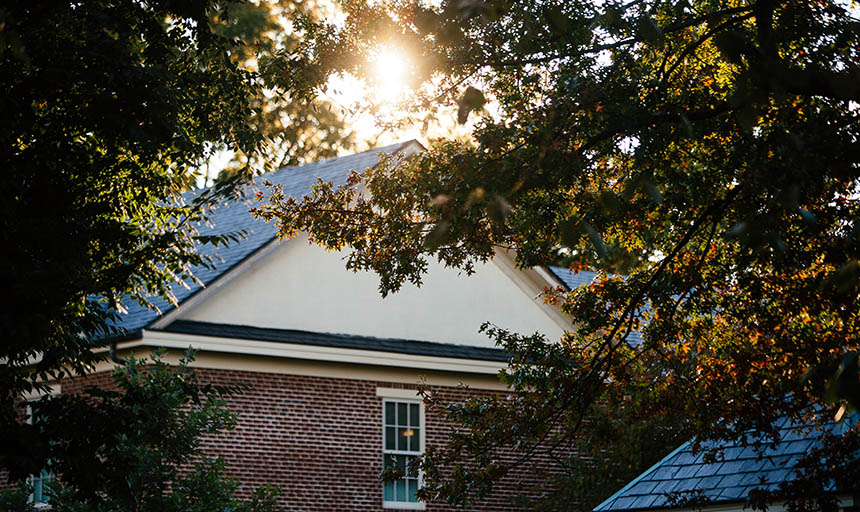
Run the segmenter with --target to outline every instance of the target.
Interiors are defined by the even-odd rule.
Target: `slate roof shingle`
[[[554,276],[567,288],[572,290],[581,286],[590,284],[597,275],[597,272],[589,271],[581,271],[574,273],[567,268],[556,266],[550,266],[549,269]]]

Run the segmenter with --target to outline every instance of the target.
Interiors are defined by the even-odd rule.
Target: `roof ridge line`
[[[402,150],[409,144],[414,142],[418,144],[423,148],[425,147],[415,138],[404,141],[375,147],[356,153],[352,153],[335,156],[321,160],[293,165],[287,165],[261,174],[254,177],[256,178],[280,172],[285,170],[305,167],[318,165],[335,160],[363,155],[376,151],[381,152],[387,148],[391,148],[398,146],[394,152]]]

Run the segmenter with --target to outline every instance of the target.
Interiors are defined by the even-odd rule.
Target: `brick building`
[[[412,494],[421,483],[416,475],[383,485],[377,477],[385,465],[404,464],[430,444],[444,443],[447,428],[440,418],[426,412],[416,390],[421,381],[453,402],[469,393],[504,392],[496,376],[507,359],[478,328],[485,320],[518,332],[539,332],[557,340],[566,325],[562,315],[538,297],[545,288],[561,283],[548,269],[517,270],[510,255],[500,254],[469,278],[433,263],[422,287],[408,287],[384,299],[379,295],[376,275],[346,271],[342,254],[321,249],[300,236],[281,242],[275,236],[276,227],[251,217],[248,202],[237,202],[216,209],[204,234],[245,231],[245,239],[226,248],[200,247],[218,255],[217,269],[196,269],[204,286],[175,289],[179,307],[157,301],[161,314],[145,308],[132,308],[122,322],[129,334],[116,347],[120,354],[146,355],[157,346],[168,349],[167,360],[177,359],[189,345],[199,350],[194,366],[211,382],[248,385],[249,391],[233,398],[229,406],[240,414],[237,429],[207,440],[206,452],[225,456],[230,473],[250,490],[266,482],[282,488],[282,504],[290,510],[444,510],[443,504],[417,502]],[[361,170],[376,164],[380,152],[409,156],[423,149],[416,141],[268,174],[264,179],[283,186],[285,194],[301,197],[318,178],[342,184],[351,169]],[[484,510],[510,510],[510,498],[521,492],[532,492],[543,484],[533,472],[522,471],[477,508]],[[93,375],[62,382],[62,393],[105,380],[111,364],[105,362]]]

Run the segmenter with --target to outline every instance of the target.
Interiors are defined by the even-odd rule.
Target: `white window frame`
[[[383,468],[386,455],[403,455],[411,457],[418,457],[424,453],[426,436],[426,426],[424,404],[416,389],[409,389],[377,388],[376,395],[381,398],[380,405],[381,416],[380,421],[381,426],[380,435]],[[387,450],[385,446],[385,403],[396,403],[417,404],[419,413],[419,451]],[[383,494],[383,500],[382,504],[384,509],[417,510],[425,510],[425,503],[421,501],[416,502],[402,501],[386,501]],[[418,488],[421,488],[423,481],[423,472],[418,473]]]
[[[59,384],[48,385],[48,389],[45,393],[36,391],[22,394],[22,398],[26,403],[26,422],[31,425],[33,421],[33,412],[31,403],[40,399],[46,396],[58,396],[61,392],[61,387]],[[34,488],[34,493],[30,494],[29,501],[33,504],[33,508],[46,510],[51,508],[50,501],[35,501],[35,480],[40,480],[42,492],[44,496],[44,483],[56,480],[56,474],[50,471],[47,475],[43,475],[44,469],[38,475],[32,474],[27,477],[27,483]]]

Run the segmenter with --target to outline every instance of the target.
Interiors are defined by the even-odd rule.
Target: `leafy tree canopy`
[[[0,464],[20,441],[11,435],[17,424],[13,402],[21,393],[64,372],[84,372],[93,360],[91,340],[123,335],[115,321],[124,300],[145,302],[148,295],[170,296],[172,283],[194,279],[191,268],[212,263],[196,253],[196,243],[224,243],[230,238],[198,238],[195,226],[206,220],[207,210],[232,192],[249,174],[267,167],[331,154],[346,137],[344,124],[325,109],[315,113],[311,105],[267,94],[252,55],[264,46],[297,44],[298,32],[280,36],[273,20],[298,13],[298,3],[240,5],[206,0],[146,2],[20,2],[0,7],[0,155],[5,173],[0,189],[0,282],[7,298],[0,316],[4,339],[0,352]],[[213,153],[224,148],[240,156],[235,167],[213,188],[201,193],[185,193],[195,187]]]
[[[337,156],[340,151],[353,148],[360,140],[343,117],[339,107],[319,98],[301,97],[289,90],[261,89],[250,99],[253,114],[249,120],[251,128],[266,140],[265,151],[250,155],[244,154],[240,148],[233,163],[216,178],[223,180],[249,161],[267,169],[297,165]],[[333,15],[336,7],[325,2],[282,0],[280,1],[246,2],[232,5],[226,14],[216,10],[210,14],[213,32],[230,40],[243,42],[232,49],[231,58],[240,68],[259,73],[261,66],[276,51],[288,52],[300,46],[304,37],[303,30],[292,20],[301,19],[317,21]]]
[[[710,438],[733,438],[750,429],[773,436],[776,418],[806,414],[813,404],[833,404],[833,414],[860,405],[857,365],[860,277],[860,236],[858,186],[860,171],[860,23],[848,2],[692,0],[572,1],[450,1],[430,5],[419,2],[346,2],[348,17],[342,26],[310,24],[311,39],[292,53],[290,72],[279,75],[282,85],[312,93],[330,71],[361,72],[379,44],[397,45],[411,52],[418,88],[406,114],[438,104],[458,104],[460,122],[479,114],[472,144],[437,140],[428,152],[395,169],[386,165],[355,176],[346,187],[321,186],[301,203],[278,196],[260,215],[282,221],[284,235],[304,229],[322,246],[351,248],[348,267],[377,271],[382,294],[396,291],[405,281],[420,284],[428,257],[468,272],[500,248],[513,248],[521,266],[546,265],[562,256],[571,268],[602,271],[591,285],[547,295],[571,318],[571,329],[561,341],[521,336],[491,327],[490,333],[512,353],[512,368],[503,376],[521,397],[510,401],[474,400],[451,414],[466,427],[448,448],[428,454],[426,497],[439,493],[453,501],[467,503],[508,470],[495,454],[498,448],[521,450],[524,460],[541,453],[581,454],[561,461],[560,497],[590,506],[642,467],[606,472],[612,485],[594,483],[602,454],[619,446],[614,438],[627,420],[664,433],[650,438],[674,443],[672,432]],[[638,347],[624,342],[634,329],[645,339]],[[373,194],[355,192],[360,182]]]
[[[37,358],[36,375],[64,366],[82,370],[90,346],[85,336],[114,335],[109,320],[122,295],[141,300],[146,294],[167,294],[174,277],[190,279],[189,265],[204,263],[194,252],[194,221],[200,220],[208,195],[189,205],[179,194],[195,185],[197,167],[205,160],[212,144],[223,144],[255,154],[261,147],[261,139],[246,123],[252,112],[249,100],[260,88],[251,74],[233,65],[228,57],[234,43],[213,33],[207,20],[213,7],[208,2],[146,3],[89,2],[82,4],[53,2],[4,6],[2,60],[2,159],[7,174],[2,185],[2,283],[11,300],[2,313],[2,328],[9,334],[3,346],[2,394],[21,388],[30,358]]]

